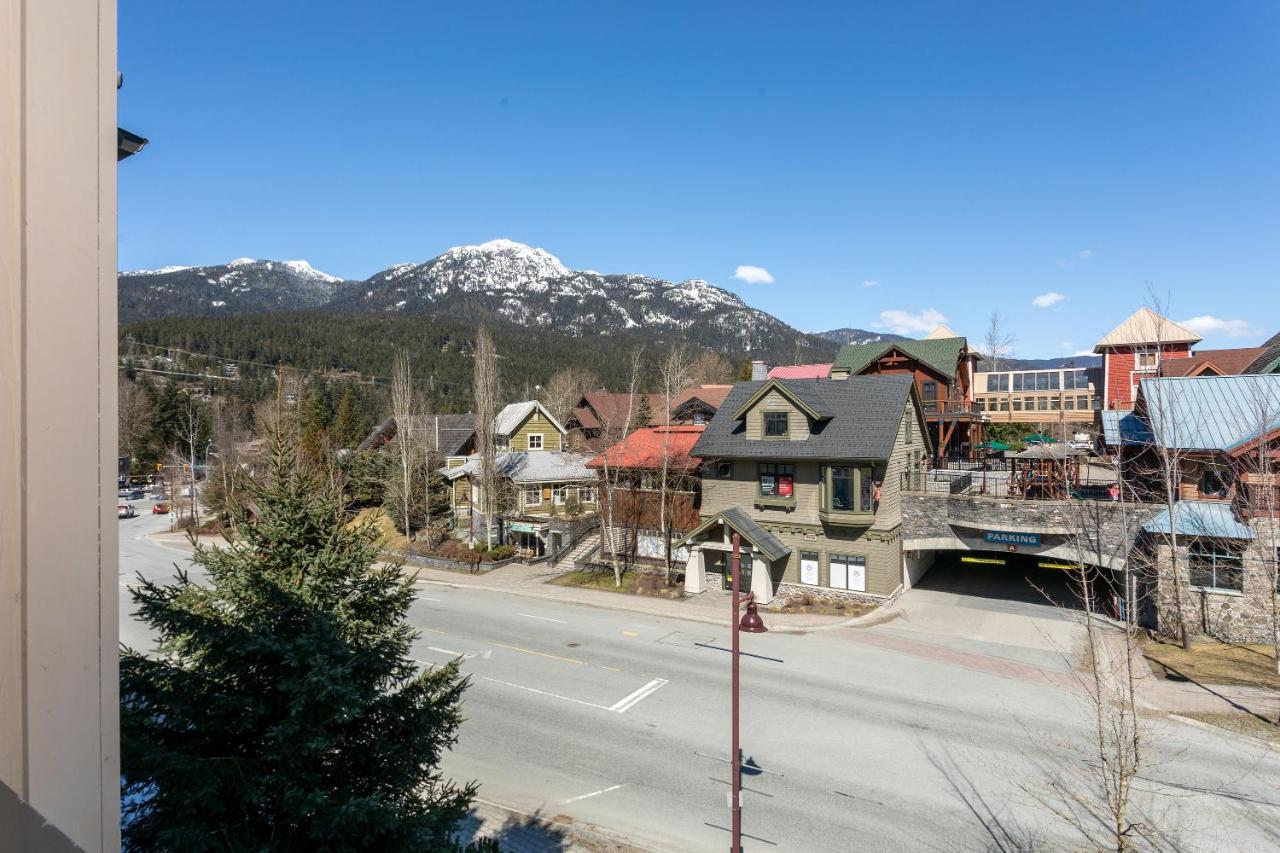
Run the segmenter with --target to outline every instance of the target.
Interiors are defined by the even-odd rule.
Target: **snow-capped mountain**
[[[167,266],[159,269],[124,272],[118,276],[118,303],[120,323],[161,317],[251,313],[321,307],[331,299],[342,279],[314,269],[304,260],[276,261],[239,258],[225,264],[199,267]]]
[[[735,295],[700,279],[673,282],[638,274],[608,275],[588,270],[572,271],[545,250],[508,240],[494,240],[480,245],[455,247],[426,263],[394,265],[363,282],[343,284],[329,306],[332,310],[410,313],[445,313],[452,317],[487,318],[519,326],[555,329],[574,335],[601,335],[634,329],[689,338],[707,347],[750,352],[783,346],[793,348],[797,339],[812,346],[824,347],[771,315],[748,306]]]
[[[329,311],[435,315],[468,321],[484,319],[520,327],[537,327],[577,336],[602,335],[632,330],[647,332],[654,343],[682,339],[712,349],[793,358],[799,345],[801,359],[831,358],[836,348],[829,341],[797,331],[774,316],[748,306],[734,294],[699,278],[675,282],[639,274],[609,275],[589,270],[571,270],[547,251],[503,238],[478,245],[455,247],[426,262],[393,265],[363,281],[343,281],[313,270],[303,262],[235,261],[225,266],[175,269],[120,274],[120,322],[159,316],[226,314],[325,307]]]
[[[845,327],[816,333],[817,336],[843,345],[886,342],[898,340],[906,340],[903,336],[891,333],[875,332],[862,329]]]

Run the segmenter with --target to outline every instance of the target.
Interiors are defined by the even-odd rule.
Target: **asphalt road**
[[[1009,850],[1050,841],[1076,850],[1082,844],[1037,800],[1048,798],[1047,776],[1081,774],[1089,761],[1089,712],[1043,653],[1032,678],[1024,655],[995,643],[961,642],[919,624],[799,634],[744,635],[742,725],[744,754],[764,771],[745,776],[744,847],[749,850]],[[726,628],[441,585],[423,584],[410,616],[422,633],[413,654],[427,666],[461,655],[472,680],[461,741],[444,764],[450,777],[481,781],[481,797],[549,817],[565,815],[623,833],[642,846],[679,851],[722,850],[728,846],[729,640]],[[1150,763],[1139,794],[1159,825],[1177,829],[1183,846],[1208,850],[1274,849],[1280,837],[1280,761],[1277,754],[1241,737],[1161,719],[1149,722]],[[167,522],[147,515],[121,522],[121,640],[135,647],[150,647],[148,632],[132,620],[126,584],[135,574],[166,576],[185,553],[144,537]]]

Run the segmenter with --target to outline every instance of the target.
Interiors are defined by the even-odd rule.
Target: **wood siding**
[[[746,414],[746,439],[753,440],[781,441],[786,440],[806,440],[810,434],[808,418],[783,395],[775,390],[761,398]],[[786,412],[788,416],[788,436],[784,438],[764,438],[763,416],[765,412]]]
[[[563,436],[554,424],[550,421],[539,411],[535,408],[509,437],[509,450],[514,451],[529,451],[528,438],[530,434],[543,434],[543,450],[556,451],[563,451]]]

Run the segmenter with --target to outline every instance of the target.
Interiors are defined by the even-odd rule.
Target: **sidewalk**
[[[592,589],[550,585],[547,581],[573,570],[567,561],[560,565],[511,563],[481,574],[405,564],[403,572],[416,576],[418,584],[437,584],[517,595],[572,604],[727,626],[729,618],[729,592],[711,589],[699,595],[677,600]],[[799,633],[859,625],[872,625],[897,617],[892,605],[856,617],[766,612],[769,630],[784,633]],[[171,547],[190,548],[185,532],[152,534],[150,538]],[[225,544],[220,536],[200,536],[200,544],[208,546]]]
[[[519,595],[565,603],[646,614],[651,616],[680,619],[724,626],[728,625],[730,605],[728,592],[712,590],[680,600],[548,584],[550,580],[571,570],[568,565],[553,567],[543,564],[530,565],[513,563],[482,574],[473,574],[408,565],[403,568],[406,573],[416,573],[418,583],[439,584]],[[790,633],[824,630],[853,625],[872,624],[894,618],[895,614],[879,609],[857,617],[778,613],[765,613],[769,630]]]
[[[1140,650],[1134,650],[1135,692],[1138,703],[1150,709],[1172,714],[1246,714],[1273,720],[1280,714],[1280,692],[1260,687],[1220,685],[1163,679],[1156,676]],[[1107,632],[1104,636],[1104,648],[1110,659],[1118,663],[1123,657],[1124,634],[1119,632]]]

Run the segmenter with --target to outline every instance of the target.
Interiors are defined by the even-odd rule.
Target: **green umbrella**
[[[1027,436],[1023,439],[1025,443],[1037,443],[1050,444],[1057,443],[1058,440],[1050,436],[1042,434],[1032,434]]]
[[[996,441],[990,441],[980,444],[978,447],[999,452],[1007,451],[1011,449],[1011,446],[1002,442]]]

